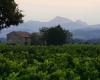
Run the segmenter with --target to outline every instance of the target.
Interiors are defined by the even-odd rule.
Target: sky
[[[24,15],[26,16],[23,18],[25,21],[32,20],[47,21],[57,16],[65,17],[66,18],[70,19],[74,21],[79,20],[81,20],[88,23],[89,24],[100,24],[100,0],[14,0],[18,3],[16,4],[19,4],[19,9],[21,9],[22,10]]]

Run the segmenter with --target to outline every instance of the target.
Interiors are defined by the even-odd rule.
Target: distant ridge
[[[93,35],[95,34],[96,36],[96,30],[98,30],[100,30],[100,24],[96,25],[88,25],[87,23],[80,20],[74,21],[71,20],[63,17],[58,16],[54,18],[47,22],[33,21],[32,20],[30,21],[24,22],[26,23],[21,24],[18,26],[13,26],[9,28],[5,29],[3,29],[0,33],[0,38],[5,38],[7,33],[14,31],[24,31],[32,33],[33,32],[38,32],[41,27],[48,27],[55,26],[60,24],[64,29],[67,29],[71,31],[72,33],[73,31],[74,38],[79,38],[84,39],[88,38],[87,39]],[[99,31],[98,32],[97,37],[100,38],[99,33],[100,35]],[[89,37],[85,36],[89,34]],[[90,31],[91,33],[91,34],[87,32]],[[83,33],[85,32],[88,34]]]

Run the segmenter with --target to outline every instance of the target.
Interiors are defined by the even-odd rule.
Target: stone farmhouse
[[[17,32],[14,31],[7,34],[7,42],[11,44],[27,44],[25,45],[31,44],[31,34],[27,32],[15,31]]]

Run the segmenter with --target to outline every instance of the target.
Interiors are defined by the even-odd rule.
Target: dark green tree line
[[[43,27],[44,28],[40,29],[40,34],[41,32],[43,41],[47,42],[46,43],[46,44],[51,45],[60,45],[64,44],[69,41],[72,37],[72,33],[67,30],[63,29],[59,24],[58,26],[52,27],[51,28],[47,28]]]

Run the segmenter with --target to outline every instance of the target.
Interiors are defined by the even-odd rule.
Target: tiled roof
[[[26,37],[30,37],[30,33],[26,32],[18,31],[14,32],[16,31],[9,33],[10,34],[15,34],[17,36]]]

